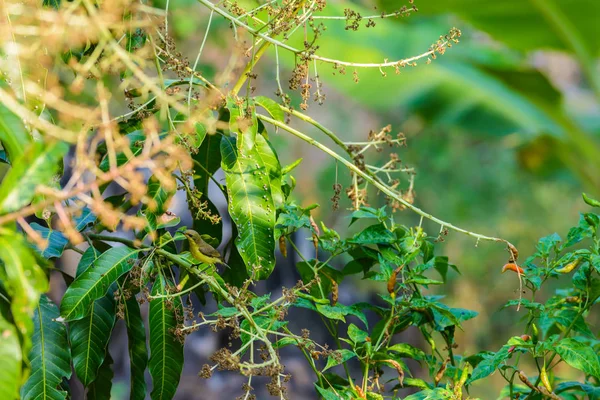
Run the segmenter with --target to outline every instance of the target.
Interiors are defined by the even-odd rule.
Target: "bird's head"
[[[200,237],[199,233],[193,230],[187,230],[181,233],[187,238],[191,240],[196,240],[200,238]]]

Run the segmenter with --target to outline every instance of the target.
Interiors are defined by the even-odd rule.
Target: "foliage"
[[[0,185],[0,349],[8,373],[0,375],[1,398],[68,398],[71,367],[91,398],[110,398],[113,360],[108,347],[117,318],[125,320],[131,364],[130,398],[172,399],[176,394],[184,366],[184,344],[188,335],[203,328],[228,332],[231,344],[216,351],[198,374],[209,379],[216,368],[247,376],[241,398],[254,398],[253,378],[267,377],[266,390],[275,397],[288,398],[283,348],[297,348],[314,374],[314,391],[324,399],[439,398],[463,399],[472,383],[498,372],[509,383],[505,391],[512,398],[518,393],[533,399],[598,395],[600,379],[599,343],[588,320],[600,294],[600,216],[586,212],[563,241],[556,233],[540,240],[535,254],[519,265],[517,249],[506,240],[473,232],[437,218],[414,205],[414,169],[403,165],[395,152],[384,162],[373,155],[386,146],[395,149],[406,144],[404,135],[392,136],[390,125],[370,132],[363,142],[347,142],[306,114],[309,98],[324,102],[318,67],[325,65],[342,76],[351,68],[353,81],[359,82],[358,70],[397,73],[422,61],[432,62],[460,41],[461,31],[453,27],[414,56],[381,63],[349,61],[322,56],[319,46],[325,27],[318,19],[342,20],[347,30],[375,27],[374,19],[411,15],[417,8],[405,6],[388,14],[365,17],[347,8],[342,18],[324,14],[325,1],[270,2],[257,6],[199,1],[209,12],[207,35],[215,13],[230,23],[234,36],[247,39],[243,52],[227,54],[232,60],[248,58],[241,72],[225,66],[222,76],[209,76],[196,67],[204,46],[203,40],[193,67],[182,57],[168,28],[169,13],[140,3],[79,1],[28,3],[35,13],[13,2],[7,10],[0,51],[3,58],[0,92],[0,137],[3,162],[10,166]],[[499,351],[457,356],[456,334],[478,316],[474,310],[451,306],[430,291],[460,269],[434,249],[450,230],[508,247],[508,262],[502,270],[514,271],[524,292],[506,305],[527,310],[522,336],[511,337]],[[352,208],[349,224],[359,231],[338,232],[313,217],[318,205],[303,205],[294,198],[296,181],[292,173],[302,160],[282,166],[273,135],[276,130],[313,146],[336,161],[350,184],[344,189]],[[259,292],[260,285],[279,267],[277,252],[294,263],[301,281],[277,295]],[[255,63],[274,48],[277,91],[275,98],[254,95]],[[197,229],[209,246],[221,249],[226,266],[202,263],[189,252],[181,231]],[[288,315],[304,309],[321,318],[336,348],[315,339],[308,328],[292,332]],[[339,292],[359,279],[373,282],[378,296],[374,302],[345,304]],[[572,275],[572,285],[543,302],[539,290],[550,279]],[[279,73],[279,51],[294,59],[288,94],[283,90]],[[524,105],[535,116],[536,128],[554,126],[527,101],[509,92],[513,109]],[[68,285],[59,305],[46,295],[53,272]],[[75,272],[52,265],[66,250],[82,255]],[[170,203],[177,193],[184,193],[190,224],[171,211]],[[319,130],[334,143],[331,147],[289,123],[292,118]],[[396,211],[409,210],[422,218],[413,228],[397,222]],[[112,117],[118,102],[110,93],[120,91],[133,111]],[[579,379],[563,380],[554,374],[561,362],[580,373]],[[424,347],[397,341],[399,334],[408,330],[420,334]],[[423,230],[423,219],[440,225],[440,233],[432,236]],[[528,355],[537,368],[536,376],[527,375],[521,365]],[[343,185],[334,181],[333,208],[338,209]],[[228,211],[218,211],[213,189],[223,196]],[[389,205],[374,209],[367,204],[380,195]],[[213,298],[217,309],[198,309],[196,299],[204,303]],[[583,195],[588,206],[600,205],[593,197]],[[45,56],[23,50],[43,47]],[[146,368],[153,382],[150,390],[145,383]],[[583,139],[576,146],[592,151]],[[302,26],[305,36],[293,34]],[[222,234],[227,224],[232,235]]]

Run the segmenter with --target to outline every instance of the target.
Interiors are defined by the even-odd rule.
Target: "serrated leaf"
[[[128,348],[131,372],[131,379],[130,400],[144,400],[146,395],[145,371],[148,364],[148,356],[146,344],[146,332],[142,318],[138,302],[135,298],[131,298],[124,301],[123,315],[127,330],[128,340]]]
[[[40,142],[32,142],[25,150],[21,156],[13,160],[11,169],[4,178],[0,187],[0,213],[6,213],[15,211],[26,205],[33,199],[37,186],[41,184],[47,184],[54,175],[58,168],[58,163],[68,150],[69,146],[63,142],[57,142],[49,144],[45,146]]]
[[[570,338],[564,338],[555,347],[556,351],[564,361],[572,367],[584,372],[585,374],[600,378],[600,361],[597,354],[593,348],[574,339]]]
[[[0,258],[3,262],[3,267],[0,267],[0,280],[11,298],[11,311],[14,322],[23,339],[22,348],[25,355],[29,352],[31,344],[30,338],[33,332],[33,327],[32,317],[38,305],[41,293],[45,292],[49,286],[45,273],[37,263],[30,248],[23,237],[17,233],[11,233],[0,236]]]
[[[22,372],[22,352],[16,327],[10,322],[0,309],[0,360],[2,360],[2,372],[0,375],[0,398],[10,400],[19,398],[19,390]]]
[[[275,219],[275,208],[268,184],[269,183],[267,170],[260,158],[256,156],[256,150],[252,151],[248,154],[238,154],[238,147],[235,139],[224,137],[221,144],[222,167],[226,175],[227,189],[229,201],[229,212],[238,229],[238,234],[235,243],[245,264],[249,275],[259,280],[267,278],[271,273],[275,265],[275,241],[274,237]]]
[[[279,104],[270,98],[263,96],[255,96],[254,100],[257,106],[264,108],[269,114],[272,118],[281,122],[284,122],[285,118],[284,112],[279,105]]]
[[[328,356],[327,363],[325,367],[322,371],[323,372],[330,368],[340,364],[356,356],[356,353],[350,350],[346,349],[342,349],[340,350],[336,350]]]
[[[59,316],[58,308],[46,295],[42,295],[33,319],[35,330],[32,339],[33,346],[30,353],[31,374],[23,387],[21,392],[23,400],[45,399],[60,400],[67,398],[67,393],[59,388],[63,380],[71,377],[71,358],[66,326],[56,320]]]
[[[113,360],[108,350],[105,355],[104,360],[98,371],[96,378],[89,386],[87,393],[87,400],[111,400],[111,396],[112,380],[114,376],[114,373],[112,369]]]
[[[176,310],[179,315],[183,316],[182,305],[179,296],[172,299],[163,298],[153,298],[150,302],[149,310],[150,350],[149,370],[153,381],[153,389],[150,395],[152,399],[169,400],[175,395],[183,367],[184,360],[183,345],[179,338],[175,336],[174,331],[177,327]],[[152,296],[167,295],[167,282],[163,275],[158,275],[152,289]]]
[[[123,246],[109,249],[101,255],[93,262],[92,266],[84,271],[81,275],[76,278],[66,291],[61,304],[61,316],[68,321],[80,319],[84,317],[88,312],[93,302],[102,297],[108,292],[110,286],[122,275],[127,272],[133,267],[134,259],[141,250]]]

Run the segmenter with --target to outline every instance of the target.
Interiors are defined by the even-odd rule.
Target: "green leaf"
[[[275,207],[269,186],[268,170],[256,153],[256,149],[248,154],[238,154],[236,139],[224,137],[221,144],[222,167],[226,175],[227,189],[229,201],[229,212],[238,229],[238,234],[235,243],[245,264],[249,275],[255,279],[266,279],[271,273],[275,265],[275,241],[274,237],[275,219]]]
[[[0,375],[0,398],[10,400],[19,398],[19,390],[21,381],[22,365],[22,352],[16,327],[10,322],[0,309],[0,360],[2,360],[2,372]]]
[[[487,7],[482,7],[475,0],[448,0],[441,2],[429,2],[426,7],[420,7],[419,13],[427,14],[443,12],[456,14],[471,23],[476,27],[490,34],[495,39],[505,43],[515,49],[527,51],[548,48],[573,51],[574,44],[580,47],[591,56],[597,55],[600,49],[600,44],[593,39],[598,32],[596,16],[600,13],[600,5],[595,2],[589,2],[585,0],[573,0],[566,3],[554,0],[532,0],[528,1],[510,0]],[[557,12],[560,16],[557,21],[548,10]]]
[[[35,313],[33,321],[36,329],[32,338],[33,346],[30,353],[31,367],[31,374],[22,389],[22,399],[27,400],[47,399],[58,400],[67,398],[67,393],[59,389],[62,381],[71,377],[71,358],[66,326],[56,320],[59,316],[59,309],[47,296],[42,295]]]
[[[270,189],[275,207],[278,208],[284,203],[284,197],[282,189],[282,171],[280,162],[274,149],[268,139],[261,135],[256,135],[255,148],[257,157],[261,161],[260,164],[265,166],[267,177],[266,175],[267,184]]]
[[[284,122],[285,118],[284,112],[279,105],[279,104],[270,98],[263,96],[255,96],[254,100],[257,106],[260,106],[266,110],[272,118],[281,122]]]
[[[114,291],[111,287],[105,296],[93,302],[88,313],[83,318],[70,323],[69,335],[71,344],[74,370],[77,376],[84,386],[89,386],[96,378],[99,369],[104,362],[108,351],[108,344],[116,319],[116,304],[114,300]],[[97,251],[93,247],[89,247],[82,257],[78,266],[76,278],[85,273],[93,264],[99,256]],[[96,258],[91,258],[88,254],[92,254]]]
[[[466,383],[468,385],[477,380],[482,379],[490,375],[510,356],[509,351],[510,346],[504,345],[498,352],[491,355],[485,355],[483,360],[477,364],[469,378]]]
[[[160,225],[158,218],[167,211],[170,201],[175,192],[172,190],[168,192],[158,179],[153,174],[148,181],[148,190],[147,195],[149,199],[148,203],[142,206],[141,211],[145,216],[148,223],[148,228],[152,231],[156,231]]]
[[[37,185],[48,184],[58,169],[58,163],[68,150],[69,146],[63,142],[56,142],[45,146],[40,142],[34,142],[29,145],[21,156],[13,160],[11,169],[4,178],[0,187],[0,213],[6,213],[15,211],[26,205],[33,199]]]
[[[111,400],[111,396],[112,380],[114,376],[114,373],[112,369],[113,360],[111,356],[107,351],[103,362],[98,371],[96,379],[89,386],[87,393],[87,400]]]
[[[376,224],[368,227],[353,237],[349,242],[363,245],[374,244],[388,244],[392,243],[396,241],[396,237],[393,232],[389,231],[384,224]]]
[[[570,338],[564,338],[555,347],[556,351],[564,361],[572,367],[584,372],[585,374],[600,378],[600,361],[596,352],[593,348],[574,339]]]
[[[145,371],[148,364],[148,357],[146,345],[146,332],[140,311],[139,305],[135,297],[133,297],[124,301],[123,315],[127,330],[128,340],[128,349],[129,353],[131,373],[131,387],[129,400],[144,400],[146,395]]]
[[[183,318],[183,310],[179,296],[171,299],[162,297],[151,299],[149,309],[149,324],[150,338],[149,342],[151,355],[149,362],[149,368],[153,381],[153,389],[150,395],[151,399],[170,400],[175,395],[180,378],[184,363],[183,346],[182,340],[175,335],[174,331],[178,326],[178,318]],[[167,289],[168,281],[160,274],[156,279],[152,289],[152,296],[168,294]]]
[[[68,321],[76,320],[82,318],[88,313],[93,302],[106,295],[111,285],[122,275],[130,270],[134,266],[136,256],[141,250],[124,246],[111,248],[101,255],[94,262],[91,268],[86,269],[81,275],[76,278],[66,291],[61,304],[61,316]]]
[[[22,348],[25,355],[29,352],[31,344],[30,338],[33,332],[33,324],[32,319],[34,312],[38,306],[40,295],[48,289],[48,281],[44,272],[37,263],[29,246],[21,235],[17,233],[11,233],[0,236],[0,258],[4,264],[0,269],[0,281],[11,298],[11,311],[14,322],[23,339]]]
[[[342,396],[341,390],[337,389],[330,388],[326,389],[322,388],[315,383],[314,385],[317,390],[322,397],[326,400],[331,400],[350,399],[350,396]]]
[[[31,141],[31,137],[24,125],[22,120],[2,104],[0,102],[0,140],[4,148],[8,153],[11,160],[16,160],[20,158],[24,152],[24,150]],[[0,88],[4,89],[8,87],[3,80],[0,80]]]
[[[408,396],[403,399],[405,400],[445,400],[453,398],[453,394],[450,390],[443,388],[439,388],[425,390]]]
[[[600,207],[600,201],[597,200],[588,196],[586,193],[582,193],[582,196],[585,203],[593,207]]]
[[[116,306],[111,289],[107,295],[93,302],[87,315],[81,319],[71,322],[70,325],[69,335],[71,343],[74,369],[77,376],[84,386],[88,386],[96,379],[98,371],[104,360],[108,348],[108,344],[116,319]]]
[[[69,241],[62,232],[55,230],[50,230],[49,228],[42,226],[37,223],[32,223],[31,227],[41,235],[43,239],[47,240],[47,247],[39,253],[45,258],[57,258],[61,256],[65,248]]]
[[[426,354],[422,350],[410,345],[406,343],[398,343],[387,348],[387,351],[392,351],[400,354],[400,356],[405,357],[411,358],[417,360],[426,360]]]
[[[327,363],[325,367],[322,371],[323,372],[330,368],[340,364],[356,356],[356,353],[350,350],[346,349],[340,349],[342,350],[337,350],[328,356]]]
[[[348,327],[348,337],[356,344],[360,344],[365,342],[369,336],[368,333],[362,330],[355,325],[351,323]]]

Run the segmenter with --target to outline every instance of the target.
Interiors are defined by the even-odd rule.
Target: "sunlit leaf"
[[[31,344],[30,338],[33,333],[33,324],[32,317],[38,305],[40,295],[48,289],[48,283],[45,273],[37,263],[32,251],[21,235],[17,233],[11,233],[0,236],[0,258],[4,264],[0,268],[0,280],[11,298],[10,306],[13,319],[23,339],[22,349],[24,354],[28,354]]]
[[[225,171],[229,201],[229,211],[233,220],[237,227],[238,233],[235,243],[245,263],[249,275],[259,279],[266,279],[273,270],[275,263],[275,241],[274,237],[275,217],[275,208],[269,185],[267,168],[252,150],[249,154],[238,154],[238,147],[234,138],[224,138],[221,143],[222,168]]]
[[[0,358],[2,361],[2,372],[0,375],[0,398],[5,399],[17,399],[19,396],[19,389],[21,380],[22,368],[22,352],[16,327],[11,323],[0,309]],[[5,310],[7,314],[9,310]]]
[[[15,211],[28,204],[34,196],[37,186],[43,184],[47,184],[54,175],[58,168],[58,163],[62,158],[68,149],[68,144],[61,142],[57,142],[49,144],[45,146],[40,142],[32,142],[25,150],[21,156],[13,160],[11,169],[4,178],[0,186],[0,213],[6,213]]]
[[[582,371],[588,375],[600,378],[600,361],[597,352],[591,347],[572,338],[564,338],[556,345],[555,349],[556,351],[564,361],[572,367]]]

